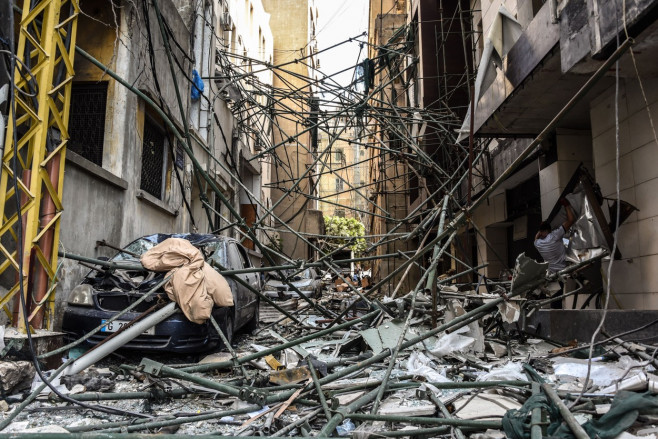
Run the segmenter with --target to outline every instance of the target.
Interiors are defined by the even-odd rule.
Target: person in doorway
[[[574,223],[576,219],[573,209],[566,199],[562,198],[560,202],[566,210],[567,220],[557,228],[552,230],[550,223],[547,221],[542,222],[535,237],[534,244],[544,261],[549,263],[549,271],[554,272],[558,272],[566,268],[566,249],[562,239],[566,233]],[[551,302],[551,308],[556,309],[562,309],[562,300]],[[563,292],[563,286],[560,281],[560,290],[551,297],[555,298],[561,296]]]

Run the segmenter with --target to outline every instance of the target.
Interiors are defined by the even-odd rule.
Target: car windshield
[[[140,256],[147,251],[157,245],[157,243],[141,238],[130,244],[124,248],[125,251],[120,252],[110,260],[114,262],[129,261],[137,261]]]
[[[127,246],[110,260],[114,262],[138,262],[140,256],[158,244],[158,243],[144,238],[140,238]],[[214,241],[198,246],[204,255],[204,259],[208,259],[209,256],[216,262],[222,265],[226,264],[226,258],[224,248],[219,241]]]

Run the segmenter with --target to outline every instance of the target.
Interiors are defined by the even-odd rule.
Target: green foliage
[[[325,240],[329,246],[336,248],[344,245],[349,242],[353,243],[347,247],[358,255],[364,252],[367,247],[364,237],[365,233],[365,227],[363,223],[356,219],[352,218],[333,216],[324,216],[326,235],[331,236]]]

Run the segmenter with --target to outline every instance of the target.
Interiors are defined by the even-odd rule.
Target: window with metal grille
[[[67,148],[97,165],[102,166],[103,147],[107,97],[108,82],[99,82],[95,83],[72,83],[69,123],[69,133],[70,137]]]
[[[344,181],[339,178],[336,178],[335,180],[336,188],[336,192],[340,192],[344,190]]]
[[[148,117],[145,117],[144,124],[141,177],[140,188],[141,189],[159,199],[162,199],[163,185],[163,178],[165,158],[165,134],[159,125]]]

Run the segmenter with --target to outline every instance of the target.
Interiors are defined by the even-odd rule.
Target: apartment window
[[[108,81],[91,83],[73,83],[71,97],[69,124],[69,133],[70,137],[67,148],[97,165],[102,166],[103,149],[105,124]]]
[[[340,164],[342,163],[343,159],[343,153],[344,153],[343,149],[337,149],[335,150],[334,151],[334,162]]]
[[[339,178],[336,178],[335,181],[336,188],[336,192],[340,192],[344,190],[344,181]]]
[[[140,188],[147,193],[162,200],[164,188],[164,177],[166,160],[166,144],[167,140],[163,128],[149,117],[146,116],[144,122],[141,177]]]

